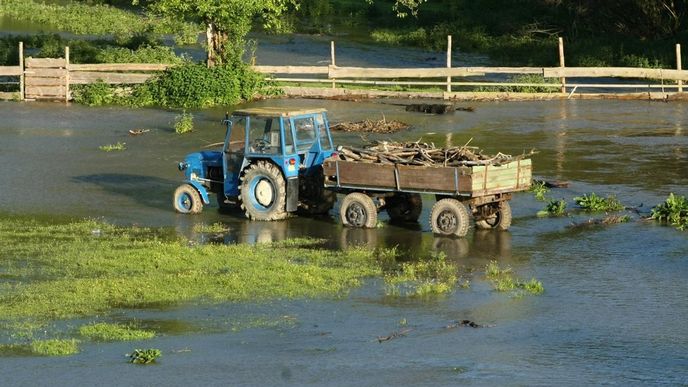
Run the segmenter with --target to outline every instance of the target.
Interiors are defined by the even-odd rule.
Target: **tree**
[[[244,38],[250,30],[255,19],[260,18],[266,28],[280,28],[280,17],[290,6],[298,7],[298,0],[141,0],[140,2],[153,12],[166,17],[177,18],[182,18],[200,23],[205,27],[207,42],[207,63],[209,67],[222,64],[241,59],[243,52]],[[133,4],[138,4],[140,0],[133,0]]]
[[[240,60],[243,54],[244,40],[256,19],[260,19],[266,29],[279,29],[282,24],[280,18],[290,7],[298,8],[300,0],[131,0],[136,5],[141,4],[146,6],[149,10],[157,14],[175,19],[182,18],[198,22],[205,27],[207,42],[207,63],[209,67],[226,63],[236,60]],[[428,0],[396,0],[393,8],[399,17],[403,17],[409,14],[415,15],[419,6]],[[360,0],[370,2],[374,0]]]

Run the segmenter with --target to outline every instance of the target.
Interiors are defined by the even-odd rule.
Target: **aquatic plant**
[[[496,261],[491,261],[486,265],[485,272],[486,278],[491,281],[494,289],[499,292],[512,292],[512,296],[519,297],[528,294],[538,295],[544,293],[544,287],[541,282],[532,277],[529,281],[523,281],[515,276],[510,267],[501,268]]]
[[[48,339],[46,340],[35,340],[30,343],[30,349],[33,354],[47,356],[63,356],[75,354],[79,352],[79,341],[75,339]]]
[[[92,340],[101,341],[121,341],[144,340],[155,337],[155,332],[147,330],[138,329],[130,325],[106,323],[95,323],[93,324],[85,325],[79,328],[79,333],[84,336]]]
[[[670,193],[669,197],[662,203],[654,207],[651,212],[651,218],[657,221],[669,224],[680,230],[685,230],[688,226],[688,199],[684,196],[677,196],[672,193]]]
[[[157,349],[135,349],[132,354],[126,355],[130,358],[129,362],[135,364],[150,364],[156,361],[162,354],[161,350]]]
[[[529,191],[533,193],[537,201],[545,201],[546,199],[545,195],[551,190],[545,185],[547,184],[543,181],[533,181],[533,182],[529,190]]]
[[[181,134],[187,133],[193,131],[193,115],[183,110],[183,113],[175,117],[174,129],[176,133]]]
[[[115,144],[109,144],[101,146],[99,146],[99,149],[106,152],[119,151],[127,150],[126,149],[126,143],[122,142],[118,142]]]
[[[194,232],[203,233],[221,233],[225,232],[229,229],[228,226],[220,222],[217,222],[209,225],[200,223],[198,224],[194,224],[193,228],[192,228]]]
[[[434,294],[440,294],[450,292],[458,281],[457,272],[457,268],[447,260],[446,254],[439,252],[426,259],[421,260],[414,262],[407,262],[401,263],[399,267],[385,275],[386,295],[405,296],[424,296]]]
[[[566,214],[566,208],[567,204],[565,200],[561,199],[562,200],[552,200],[548,202],[543,210],[537,213],[538,216],[562,216]]]
[[[593,193],[573,198],[578,206],[587,211],[594,212],[611,212],[624,210],[625,206],[613,195],[610,195],[605,198],[599,196]]]

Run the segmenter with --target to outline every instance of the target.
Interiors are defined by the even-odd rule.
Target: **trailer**
[[[345,195],[340,207],[340,218],[345,226],[371,228],[376,226],[378,211],[386,211],[392,220],[397,222],[418,221],[422,210],[422,194],[435,195],[436,201],[432,208],[429,221],[433,232],[440,235],[463,237],[468,232],[471,215],[475,221],[475,226],[480,229],[508,230],[511,224],[511,211],[509,203],[513,193],[529,189],[532,181],[532,164],[530,159],[524,158],[497,165],[492,164],[453,167],[371,163],[340,160],[335,156],[323,161],[324,184],[327,189]]]

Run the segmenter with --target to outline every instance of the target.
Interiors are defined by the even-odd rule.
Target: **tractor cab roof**
[[[270,117],[288,117],[312,114],[316,114],[326,112],[326,109],[322,108],[304,109],[295,110],[284,107],[261,107],[257,108],[250,108],[237,110],[232,113],[233,116],[247,116]]]

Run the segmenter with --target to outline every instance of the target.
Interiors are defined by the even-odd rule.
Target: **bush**
[[[114,88],[100,80],[95,83],[83,85],[80,85],[73,87],[72,93],[74,101],[78,103],[90,106],[101,106],[111,104],[114,102],[115,98]]]

